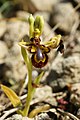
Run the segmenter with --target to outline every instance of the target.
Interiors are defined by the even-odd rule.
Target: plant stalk
[[[27,95],[25,107],[23,111],[24,116],[28,116],[29,109],[30,107],[30,103],[32,99],[32,68],[30,71],[28,68],[28,94]]]

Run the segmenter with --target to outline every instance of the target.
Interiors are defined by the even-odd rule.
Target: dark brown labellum
[[[36,53],[36,57],[37,61],[43,60],[44,58],[42,51],[38,48]]]
[[[47,53],[49,53],[51,49],[51,46],[49,46],[45,44],[45,45],[40,43],[41,41],[40,37],[34,37],[30,39],[30,45],[29,43],[28,47],[29,45],[28,50],[31,54],[32,53],[31,61],[32,61],[33,66],[37,68],[41,68],[45,66],[46,65],[48,61],[48,57]],[[60,43],[59,43],[57,51],[61,52],[59,53],[64,53],[64,49],[63,40],[60,40]]]
[[[33,54],[31,58],[33,66],[37,68],[41,68],[45,66],[46,65],[48,61],[48,57],[47,54],[43,53],[43,58],[45,59],[38,61],[37,61],[35,57],[36,56],[36,52],[35,54]]]

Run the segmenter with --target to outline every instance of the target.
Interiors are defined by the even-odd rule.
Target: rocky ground
[[[41,69],[37,69],[33,67],[33,77],[36,77],[40,72],[44,70],[46,72],[41,80],[41,83],[42,87],[38,88],[37,89],[31,104],[31,110],[44,106],[45,108],[48,104],[49,105],[48,109],[44,110],[40,113],[36,113],[31,120],[79,120],[80,118],[80,1],[78,0],[43,0],[41,3],[41,0],[26,0],[28,1],[24,0],[25,1],[18,0],[16,4],[18,4],[19,8],[15,10],[15,6],[14,9],[8,13],[7,18],[3,18],[2,14],[1,16],[0,23],[0,83],[8,86],[12,88],[19,95],[25,95],[27,91],[27,86],[23,91],[23,93],[20,92],[25,79],[26,79],[27,75],[27,70],[21,55],[20,46],[18,45],[19,41],[23,38],[28,39],[29,31],[29,26],[27,20],[28,17],[31,12],[34,16],[38,15],[42,15],[43,16],[45,21],[44,30],[42,36],[43,41],[50,40],[48,39],[57,34],[61,34],[63,39],[65,48],[64,53],[62,56],[59,52],[59,54],[57,54],[56,50],[52,50],[48,55],[49,55],[49,61],[47,65],[43,68]],[[30,119],[26,117],[22,118],[22,116],[17,114],[14,111],[11,115],[4,117],[3,117],[5,110],[9,110],[13,108],[12,107],[9,101],[0,88],[0,120],[28,120]],[[24,100],[22,101],[25,101],[25,97]]]

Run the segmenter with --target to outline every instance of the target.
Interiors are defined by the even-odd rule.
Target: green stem
[[[31,75],[33,74],[29,74],[30,76],[29,75],[30,79],[29,77],[28,90],[28,95],[27,95],[25,107],[23,111],[23,116],[28,116],[29,109],[30,107],[30,103],[35,92],[35,89],[37,88],[32,87],[32,81],[31,83],[32,76]],[[40,80],[42,77],[44,73],[43,71],[38,77],[34,80],[35,84],[39,84]],[[31,73],[31,72],[30,71],[30,73]]]
[[[30,103],[32,99],[32,94],[29,93],[26,99],[26,102],[25,107],[23,111],[23,116],[28,116],[29,109],[30,107]]]
[[[33,95],[35,92],[36,87],[35,89],[32,85],[32,65],[31,60],[28,56],[27,52],[26,52],[25,48],[21,47],[21,49],[22,55],[26,64],[28,72],[28,92],[26,100],[25,108],[21,111],[20,111],[23,116],[28,116],[29,109],[30,107],[30,103],[32,99]],[[43,71],[34,81],[35,84],[39,84],[41,78],[43,74]]]
[[[28,70],[29,75],[28,73],[29,76],[28,81],[28,94],[27,95],[25,107],[23,111],[23,116],[28,116],[29,109],[30,107],[30,103],[32,99],[32,70],[31,72],[29,71]]]
[[[30,58],[29,58],[27,53],[25,49],[26,48],[21,47],[22,56],[23,56],[25,63],[27,67],[28,73],[28,94],[26,100],[25,108],[22,110],[22,114],[23,116],[27,116],[28,114],[29,109],[30,107],[30,103],[32,99],[32,64]]]

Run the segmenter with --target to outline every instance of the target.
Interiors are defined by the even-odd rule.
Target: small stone
[[[3,63],[5,58],[8,53],[8,49],[6,43],[2,41],[0,41],[0,63],[2,64]]]
[[[7,27],[6,21],[3,20],[3,17],[1,21],[0,19],[0,38],[3,36],[6,31]]]
[[[32,76],[33,82],[35,79],[38,75],[38,71],[34,70],[32,72]]]
[[[40,98],[44,98],[45,96],[45,98],[51,95],[52,94],[52,90],[51,87],[50,87],[46,85],[47,86],[40,87],[42,88],[37,88],[34,96],[35,96],[36,99],[37,97]]]
[[[7,30],[4,36],[4,40],[8,46],[8,47],[12,47],[12,46],[14,42],[18,42],[22,40],[22,38],[26,35],[28,35],[29,27],[28,23],[26,22],[21,21],[17,20],[17,19],[16,17],[15,21],[9,21],[7,24]]]
[[[78,20],[79,22],[79,17],[77,13],[76,11],[75,13],[73,6],[72,7],[71,3],[60,3],[56,5],[53,7],[53,10],[50,21],[52,26],[60,23],[59,29],[63,30],[65,32],[70,32],[76,20],[77,21]]]
[[[77,116],[80,120],[80,107],[77,112]]]
[[[37,10],[40,11],[46,11],[51,12],[53,7],[53,5],[54,5],[60,1],[61,0],[49,0],[51,1],[47,0],[43,0],[41,3],[41,0],[36,0],[38,1],[32,0],[31,1],[31,3],[35,11]]]
[[[41,114],[35,117],[34,120],[51,120],[48,115],[47,113],[41,113]]]
[[[23,117],[22,120],[34,120],[34,118]]]
[[[22,116],[18,114],[16,114],[12,116],[14,118],[12,119],[18,120],[22,120]]]
[[[37,15],[43,16],[44,20],[45,21],[49,22],[50,14],[51,13],[47,12],[41,11],[43,12],[39,11],[35,13],[34,16],[34,17],[39,16]]]
[[[71,83],[75,83],[80,81],[80,61],[79,63],[80,59],[80,55],[75,54],[75,55],[68,57],[63,59],[62,57],[58,56],[57,57],[55,60],[55,61],[52,62],[51,67],[51,72],[50,70],[49,74],[46,79],[47,79],[47,83],[52,87],[55,92],[59,91],[63,88],[68,84]]]
[[[51,39],[54,35],[54,32],[50,30],[52,30],[50,26],[47,22],[45,22],[43,30],[43,34],[41,35],[43,35],[42,39],[43,41],[47,41]]]
[[[76,106],[80,107],[80,83],[74,83],[76,84],[72,84],[71,89],[71,93],[72,93],[70,97],[70,101],[75,105],[78,105]]]
[[[34,118],[22,117],[22,116],[18,114],[15,114],[10,117],[4,120],[34,120]]]
[[[16,14],[17,17],[27,21],[30,14],[31,13],[29,13],[25,11],[18,11]]]
[[[18,114],[14,114],[13,116],[6,119],[4,120],[22,120],[22,116]]]
[[[52,94],[52,90],[51,87],[50,87],[46,85],[46,86],[41,87],[36,89],[36,91],[34,97],[35,98],[40,100],[44,100],[44,101],[56,106],[57,104],[56,100],[53,96]]]
[[[20,80],[24,80],[25,77],[27,72],[26,70],[26,66],[23,61],[21,54],[20,46],[19,46],[17,42],[14,42],[13,46],[9,51],[5,59],[5,63],[8,68],[8,69],[4,74],[4,75],[7,79],[11,79],[17,81],[18,82]]]

